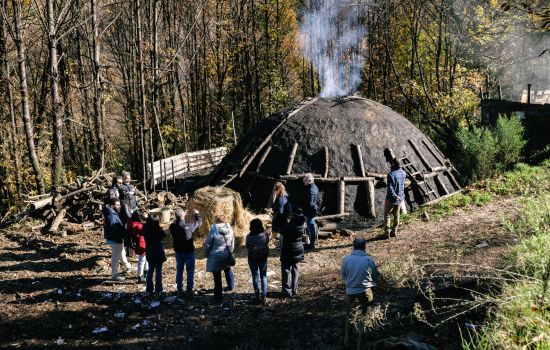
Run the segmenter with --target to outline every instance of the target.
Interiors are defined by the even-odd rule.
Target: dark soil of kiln
[[[285,175],[311,173],[321,176],[327,163],[329,178],[354,177],[363,177],[365,171],[385,175],[390,169],[384,154],[385,148],[391,148],[396,158],[407,157],[416,169],[409,169],[411,173],[430,173],[432,167],[441,167],[448,162],[431,140],[409,121],[388,107],[364,98],[351,96],[338,99],[317,98],[305,101],[296,108],[278,112],[262,121],[257,127],[246,134],[218,166],[207,181],[209,185],[219,185],[226,175],[241,172],[227,185],[240,193],[247,205],[259,212],[265,208],[269,200],[273,186],[273,180]],[[346,183],[345,210],[368,218],[365,184]],[[322,215],[328,215],[337,213],[337,184],[333,183],[318,183],[321,193],[320,204]],[[438,177],[441,185],[436,184],[433,177],[426,178],[426,183],[440,196],[456,191],[447,173],[440,173]],[[286,181],[292,199],[296,200],[305,197],[301,178]],[[423,200],[420,194],[407,190],[408,206],[415,206]],[[375,195],[376,207],[383,207],[385,188],[379,184]],[[295,142],[298,147],[289,170],[289,161]],[[328,164],[325,157],[325,146],[328,152]],[[266,142],[262,142],[271,134],[272,138]],[[361,148],[361,160],[356,147]]]
[[[205,258],[198,253],[195,287],[200,293],[192,299],[174,293],[175,260],[172,253],[164,266],[164,283],[167,295],[147,297],[142,294],[144,286],[135,282],[131,275],[126,282],[109,283],[109,250],[98,231],[64,237],[46,236],[14,228],[0,234],[1,259],[0,264],[0,348],[43,349],[65,348],[160,349],[342,349],[344,317],[344,289],[338,275],[341,259],[351,251],[351,237],[343,237],[321,241],[317,250],[307,253],[302,269],[298,299],[284,299],[279,296],[280,280],[279,262],[274,249],[269,262],[269,302],[264,307],[253,304],[251,280],[243,250],[237,252],[238,262],[235,268],[236,290],[225,295],[225,304],[221,307],[212,303],[212,277],[205,272]],[[382,270],[391,264],[404,265],[413,257],[418,264],[433,262],[453,262],[489,266],[495,266],[512,237],[508,236],[501,224],[501,217],[514,217],[517,213],[512,199],[495,201],[484,207],[460,211],[440,222],[414,222],[402,228],[397,239],[380,240],[378,228],[362,232],[370,239],[367,248]],[[459,327],[464,330],[464,322],[476,323],[481,314],[468,314],[441,327],[433,329],[406,316],[386,326],[369,340],[392,337],[406,337],[424,342],[440,349],[460,349]],[[397,286],[389,282],[391,276],[384,276],[382,286],[377,292],[377,301],[389,304],[388,318],[410,313],[415,302],[426,302],[416,290]],[[442,290],[448,295],[464,297],[463,289],[453,287]],[[437,272],[457,275],[461,272],[443,268]],[[468,288],[480,288],[474,284]]]

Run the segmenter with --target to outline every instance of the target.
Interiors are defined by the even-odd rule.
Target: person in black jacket
[[[306,195],[304,204],[303,213],[305,214],[310,241],[309,245],[304,248],[311,249],[315,248],[315,244],[317,239],[317,229],[315,221],[315,217],[317,214],[317,203],[319,195],[319,191],[317,187],[314,182],[314,178],[312,174],[309,173],[304,176],[303,181],[304,185],[306,188]]]
[[[128,172],[124,172],[122,178],[122,184],[117,186],[119,190],[119,198],[121,202],[123,213],[126,217],[126,221],[131,217],[133,213],[137,208],[138,204],[137,202],[136,191],[135,187],[131,183],[131,174]]]
[[[250,223],[250,232],[246,237],[246,245],[248,256],[248,263],[251,271],[253,287],[255,292],[256,300],[262,304],[266,304],[267,288],[267,267],[269,252],[269,235],[265,230],[262,221],[256,217]],[[261,278],[261,296],[258,283]]]
[[[288,297],[296,297],[298,294],[298,283],[300,271],[299,264],[304,258],[304,246],[302,242],[302,237],[305,233],[306,225],[306,218],[303,214],[301,208],[295,208],[289,223],[281,228],[280,231],[284,238],[284,243],[281,251],[280,262],[281,260],[282,283],[282,294]]]
[[[119,191],[120,185],[121,187],[123,183],[123,179],[121,176],[117,176],[112,180],[112,184],[106,192],[104,198],[104,202],[103,200],[105,207],[107,204],[108,206],[111,199],[120,199],[120,195]]]
[[[119,281],[124,280],[124,277],[120,276],[119,271],[119,262],[121,261],[125,264],[127,271],[131,270],[131,265],[127,260],[123,244],[123,240],[125,235],[125,228],[118,214],[121,208],[120,201],[115,198],[111,198],[108,205],[103,206],[103,212],[105,220],[104,231],[104,237],[109,245],[111,246],[111,258],[112,280]]]
[[[178,209],[176,212],[176,221],[170,225],[170,229],[173,239],[173,246],[176,258],[176,283],[178,292],[183,292],[183,270],[187,264],[187,279],[186,292],[191,295],[193,294],[195,262],[195,249],[193,239],[193,234],[202,224],[202,219],[197,209],[194,210],[194,222],[192,223],[185,220],[187,212],[182,209]]]
[[[150,293],[154,291],[158,293],[163,292],[162,277],[162,265],[167,260],[162,241],[166,237],[166,233],[160,226],[160,222],[158,217],[149,216],[146,223],[143,228],[143,233],[146,243],[146,257],[149,267],[146,278],[146,292]],[[155,274],[155,285],[153,289],[153,274]]]

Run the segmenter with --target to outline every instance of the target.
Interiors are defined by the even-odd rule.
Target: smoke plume
[[[363,65],[363,56],[361,50],[361,43],[367,31],[360,22],[360,17],[365,9],[365,1],[339,0],[312,0],[310,7],[304,15],[300,28],[300,36],[301,46],[304,54],[317,69],[322,86],[321,97],[336,97],[348,95],[356,91],[361,82],[361,73]]]

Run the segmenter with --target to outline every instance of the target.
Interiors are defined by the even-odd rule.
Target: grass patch
[[[539,193],[539,195],[528,198],[524,204],[522,214],[518,219],[507,223],[507,228],[520,239],[519,243],[510,249],[507,258],[507,264],[512,267],[511,271],[522,276],[515,281],[503,283],[502,293],[494,301],[495,306],[489,313],[490,321],[478,331],[471,332],[468,339],[463,339],[462,345],[464,349],[474,349],[478,350],[491,349],[550,349],[550,253],[550,187],[545,187],[529,194]],[[549,175],[540,176],[539,169],[532,169],[524,168],[524,174],[517,173],[507,179],[518,184],[517,178],[541,180]]]
[[[475,206],[482,206],[492,201],[493,195],[487,191],[481,190],[474,190],[467,193],[461,193],[457,194],[428,206],[420,207],[420,209],[409,215],[409,216],[404,223],[409,223],[413,221],[417,218],[427,218],[438,221],[443,218],[453,215],[456,208],[465,208]]]
[[[528,197],[538,195],[542,193],[547,192],[550,187],[550,160],[546,160],[537,166],[531,166],[521,163],[516,164],[512,171],[508,172],[502,176],[493,179],[485,180],[478,185],[490,192],[500,196],[509,195],[527,196]]]

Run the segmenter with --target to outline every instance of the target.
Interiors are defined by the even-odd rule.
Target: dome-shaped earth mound
[[[406,192],[409,209],[454,192],[460,188],[455,178],[457,174],[450,162],[437,148],[434,143],[408,120],[384,105],[359,97],[348,97],[337,99],[326,99],[316,98],[305,101],[292,108],[279,112],[264,120],[254,129],[244,136],[231,153],[227,155],[210,176],[208,180],[209,185],[227,186],[239,192],[248,206],[257,211],[270,206],[274,184],[278,180],[285,183],[292,202],[301,204],[304,192],[302,178],[305,173],[313,173],[321,194],[320,203],[321,215],[355,213],[365,217],[381,216],[385,194],[385,181],[389,166],[386,149],[391,149],[395,157],[400,160],[409,180]]]

